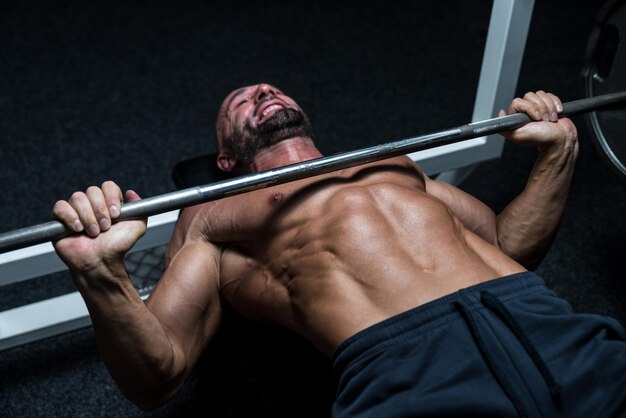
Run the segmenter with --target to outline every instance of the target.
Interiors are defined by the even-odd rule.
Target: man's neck
[[[248,169],[249,172],[258,172],[313,159],[318,158],[323,156],[315,146],[313,142],[310,138],[302,137],[297,137],[284,140],[270,147],[259,152],[249,164]]]

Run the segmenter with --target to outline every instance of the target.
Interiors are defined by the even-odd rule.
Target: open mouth
[[[277,104],[272,104],[263,110],[261,114],[261,119],[265,119],[275,113],[275,112],[284,108],[284,106]]]
[[[260,124],[269,118],[278,111],[279,111],[287,107],[283,102],[275,98],[271,98],[260,105],[257,111],[257,117]]]

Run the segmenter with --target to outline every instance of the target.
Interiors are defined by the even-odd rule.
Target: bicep
[[[169,335],[174,350],[179,354],[184,355],[185,367],[191,368],[217,329],[221,318],[221,307],[218,276],[219,272],[220,249],[207,241],[199,239],[183,243],[175,254],[168,255],[167,267],[160,281],[151,294],[147,302],[148,309],[157,317]]]
[[[427,193],[439,199],[447,205],[468,229],[475,233],[488,242],[497,245],[496,215],[489,207],[474,197],[467,193],[450,184],[430,179],[425,176],[426,186]]]

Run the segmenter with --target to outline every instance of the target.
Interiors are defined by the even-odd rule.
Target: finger
[[[516,98],[512,101],[508,111],[509,114],[520,113],[525,113],[534,121],[542,121],[542,113],[540,109],[534,101],[528,99],[529,92],[522,98]]]
[[[532,111],[536,118],[539,113],[539,120],[548,121],[550,120],[550,113],[546,103],[539,94],[533,92],[529,92],[524,95],[524,99],[531,103]]]
[[[550,121],[555,122],[558,120],[557,109],[553,99],[545,92],[540,90],[536,94],[539,99],[541,99],[544,104],[546,109],[546,113],[545,117]]]
[[[74,209],[68,202],[63,200],[60,200],[55,203],[52,213],[52,216],[65,224],[69,228],[76,232],[82,232],[84,228],[81,222],[77,213]]]
[[[131,190],[127,190],[125,194],[126,201],[128,202],[132,202],[136,201],[141,200],[141,198],[135,191]],[[147,225],[147,218],[144,218],[140,220],[143,222],[144,226]]]
[[[131,202],[139,200],[141,200],[141,198],[136,192],[132,190],[128,190],[125,194],[126,200],[127,202]]]
[[[551,93],[547,93],[547,94],[553,102],[554,103],[556,108],[557,114],[559,114],[563,112],[563,106],[562,102],[559,97]]]
[[[121,190],[117,184],[111,181],[107,181],[102,184],[101,188],[104,196],[106,206],[108,209],[109,215],[111,219],[117,219],[120,214],[120,210],[122,203],[122,194]]]
[[[97,219],[90,201],[86,194],[82,192],[73,193],[68,202],[76,212],[81,223],[89,236],[94,237],[98,236],[100,229],[97,222]]]
[[[86,193],[88,197],[95,215],[100,231],[106,231],[110,228],[111,224],[111,220],[105,198],[104,194],[101,188],[94,186],[92,186],[87,189]]]

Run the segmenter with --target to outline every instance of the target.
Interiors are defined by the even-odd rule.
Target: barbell
[[[518,128],[530,122],[530,118],[525,113],[517,113],[467,124],[457,127],[420,136],[297,163],[241,176],[205,185],[188,188],[123,204],[117,221],[142,218],[243,193],[310,177],[389,158],[471,139]],[[0,253],[6,252],[45,242],[57,240],[74,233],[61,222],[55,220],[0,234]],[[583,113],[620,106],[626,104],[626,90],[563,103],[563,111],[559,117],[568,117]]]

